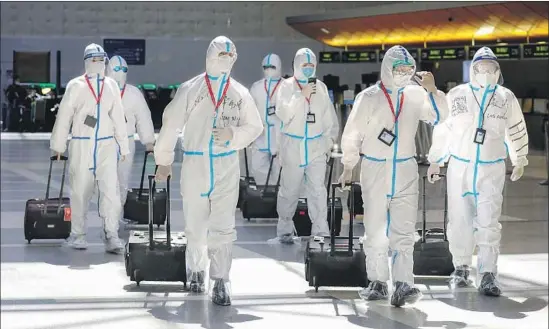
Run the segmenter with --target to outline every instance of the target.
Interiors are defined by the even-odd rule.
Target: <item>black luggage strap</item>
[[[331,213],[331,221],[330,240],[331,246],[330,251],[330,255],[333,256],[335,255],[335,242],[336,238],[335,233],[335,194],[336,188],[341,188],[342,184],[340,183],[331,183],[332,189],[332,200],[330,209]],[[349,226],[348,245],[348,252],[349,256],[353,256],[353,245],[354,235],[353,228],[354,206],[354,197],[351,189],[349,192],[349,196],[351,205]],[[346,183],[345,186],[352,186],[353,183]]]
[[[427,229],[426,228],[427,215],[426,214],[427,210],[426,209],[426,188],[427,176],[423,176],[422,193],[422,234],[421,239],[422,243],[426,242]],[[447,232],[448,210],[447,182],[444,185],[444,209],[443,228],[442,232],[444,241],[448,241],[447,238]],[[446,177],[446,175],[442,174],[437,175],[442,178]]]
[[[59,199],[57,211],[58,214],[61,210],[62,206],[62,200],[65,178],[66,172],[66,168],[68,157],[61,155],[60,157],[59,155],[59,160],[64,162],[63,169],[61,184],[59,196]],[[50,157],[50,161],[48,177],[46,192],[45,201],[46,204],[43,210],[44,213],[47,212],[47,206],[49,198],[52,173],[52,168],[54,160],[55,161],[57,161],[57,155],[54,155]]]
[[[249,180],[250,176],[249,173],[248,158],[247,153],[247,148],[244,148],[245,167],[246,179],[247,180]]]
[[[141,177],[140,183],[140,187],[138,193],[138,200],[141,199],[142,195],[143,188],[144,184],[144,180],[146,168],[147,159],[149,154],[153,153],[153,151],[147,151],[146,149],[145,153],[144,160]],[[158,166],[156,164],[155,169],[155,175],[158,169]]]
[[[148,220],[149,242],[149,249],[154,250],[153,222],[154,212],[154,202],[155,180],[155,175],[148,175],[149,183],[148,208]],[[166,182],[166,231],[167,239],[166,237],[167,244],[167,248],[171,250],[171,233],[170,210],[170,181],[171,175],[168,175]]]

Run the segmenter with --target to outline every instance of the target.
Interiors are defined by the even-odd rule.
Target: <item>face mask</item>
[[[98,74],[103,75],[105,71],[105,63],[103,62],[94,62],[88,61],[86,62],[85,63],[85,69],[87,74],[91,75]]]
[[[410,82],[412,75],[407,75],[397,75],[393,76],[393,82],[395,86],[400,88],[405,86]]]
[[[125,86],[126,82],[126,74],[122,72],[114,72],[113,74],[112,72],[112,77],[118,84],[121,89]]]
[[[475,80],[481,87],[485,87],[489,85],[493,86],[497,83],[498,79],[497,74],[491,73],[478,73],[476,74],[475,75]]]
[[[269,68],[264,70],[264,74],[266,78],[272,78],[276,76],[276,70],[272,68]]]
[[[309,78],[313,76],[314,72],[314,67],[303,67],[302,70],[303,75],[307,78]]]
[[[231,67],[231,58],[227,56],[223,56],[223,57],[218,58],[218,67],[221,73],[224,74],[228,73],[230,71]]]

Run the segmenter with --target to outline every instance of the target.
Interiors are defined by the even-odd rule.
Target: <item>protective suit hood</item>
[[[390,89],[396,87],[395,82],[393,78],[393,68],[397,65],[409,65],[414,66],[414,74],[416,69],[416,63],[414,59],[408,51],[404,47],[396,45],[392,47],[386,52],[382,61],[381,68],[381,80],[386,87]]]
[[[128,66],[125,60],[120,56],[114,56],[110,58],[107,68],[107,76],[113,78],[117,82],[120,89],[124,88],[126,84],[127,76]]]
[[[84,61],[85,71],[86,75],[90,76],[94,76],[98,75],[102,77],[105,71],[105,62],[107,55],[102,47],[94,43],[92,43],[85,48],[84,55]],[[94,62],[93,58],[102,58],[102,61],[98,61]]]
[[[497,60],[497,57],[489,47],[483,47],[478,50],[473,57],[472,62],[469,69],[471,83],[476,87],[480,87],[481,88],[486,87],[484,81],[481,81],[481,77],[477,76],[474,70],[475,63],[478,63],[478,61],[492,61],[496,65],[498,70],[495,76],[488,78],[488,80],[493,80],[486,83],[493,85],[497,84],[502,85],[504,80],[501,71],[499,64]]]
[[[270,66],[274,66],[276,68],[272,69],[267,69],[271,71],[268,71],[264,70],[264,72],[265,78],[276,79],[280,79],[282,74],[281,73],[281,60],[279,56],[271,53],[264,57],[262,61],[262,67]]]
[[[237,58],[237,52],[234,43],[228,38],[224,36],[219,36],[212,40],[207,50],[206,61],[206,73],[212,78],[217,78],[223,74],[229,76],[233,66]],[[228,53],[225,55],[222,53]]]
[[[317,60],[315,55],[310,49],[306,48],[300,48],[296,53],[293,64],[294,76],[296,79],[302,83],[306,83],[309,77],[312,77],[316,76]],[[310,75],[308,78],[303,71],[302,64],[309,63],[315,65]]]

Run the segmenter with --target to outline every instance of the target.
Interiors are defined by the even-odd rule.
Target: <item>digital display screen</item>
[[[413,48],[414,49],[407,49],[408,51],[417,62],[418,59],[418,53],[417,49]],[[379,50],[379,59],[380,61],[383,60],[384,56],[386,52],[386,50]]]
[[[341,53],[339,52],[319,52],[319,63],[340,63],[341,61]]]
[[[344,63],[365,62],[377,62],[377,55],[376,51],[352,51],[348,52],[342,52],[342,62]]]
[[[516,46],[503,45],[499,46],[488,46],[494,53],[498,59],[520,59],[520,46],[516,45]],[[477,51],[484,46],[470,46],[469,49],[469,58],[472,59]]]
[[[549,56],[549,45],[547,44],[526,44],[524,45],[523,46],[523,58],[548,58]]]
[[[454,48],[445,48],[423,49],[421,51],[421,56],[422,60],[430,61],[431,60],[464,60],[466,56],[465,47],[456,47]]]
[[[145,65],[145,39],[104,39],[103,43],[104,45],[104,49],[110,59],[113,56],[118,55],[122,57],[126,61],[128,65]]]
[[[156,90],[157,88],[158,87],[154,84],[150,84],[146,83],[145,84],[141,84],[137,86],[139,89],[148,90]]]

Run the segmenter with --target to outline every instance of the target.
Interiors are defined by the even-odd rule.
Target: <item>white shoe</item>
[[[112,253],[115,254],[122,254],[124,250],[124,247],[121,241],[118,237],[108,237],[105,242],[105,246],[106,252]]]
[[[87,249],[88,245],[84,235],[80,235],[72,236],[72,234],[67,242],[68,246],[74,249],[80,250],[84,250]]]

